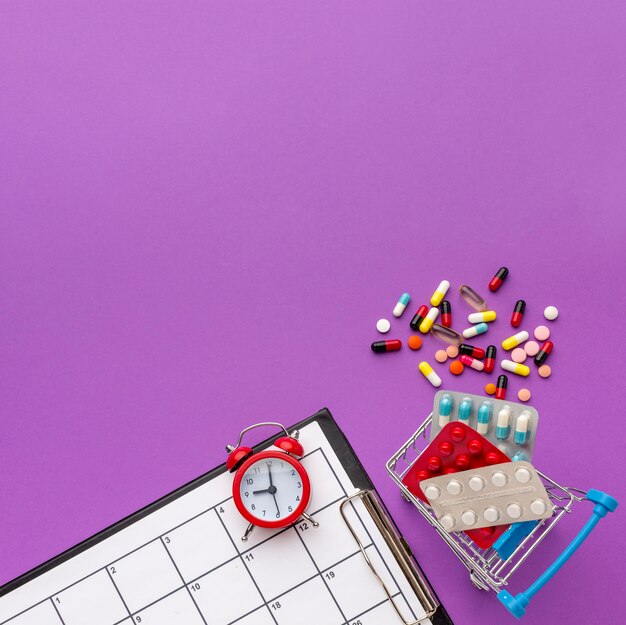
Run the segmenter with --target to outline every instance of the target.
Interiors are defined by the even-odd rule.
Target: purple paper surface
[[[450,280],[454,328],[464,329],[469,308],[460,301],[456,288],[465,282],[483,294],[500,317],[476,344],[485,346],[514,333],[507,320],[518,297],[527,301],[524,329],[544,323],[552,330],[551,378],[509,379],[509,398],[526,385],[540,416],[534,464],[558,482],[624,497],[624,359],[623,354],[625,191],[626,4],[619,2],[397,3],[11,2],[0,7],[0,364],[1,460],[0,583],[11,579],[225,460],[224,446],[251,422],[270,419],[292,424],[327,405],[350,441],[456,624],[514,623],[492,593],[481,593],[470,584],[467,571],[412,507],[401,499],[383,465],[427,416],[435,393],[416,368],[444,345],[429,336],[420,351],[375,355],[370,350],[377,318],[392,319],[390,338],[408,338],[410,318],[443,278]],[[574,558],[531,603],[524,623],[616,623],[626,609],[623,590],[624,510],[605,518]],[[520,592],[550,563],[591,514],[591,504],[582,502],[511,579],[510,591]],[[468,370],[458,379],[438,364],[446,388],[477,393],[497,377]],[[488,294],[487,283],[502,264],[511,274],[497,294]],[[413,298],[400,321],[390,315],[403,290]],[[553,303],[561,312],[556,322],[545,322],[541,311]]]

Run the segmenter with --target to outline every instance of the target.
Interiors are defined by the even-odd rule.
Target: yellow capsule
[[[433,306],[428,312],[426,316],[420,324],[419,329],[420,332],[425,334],[428,333],[434,322],[437,318],[439,313],[439,309]]]
[[[419,363],[418,367],[420,371],[433,386],[438,387],[440,386],[442,382],[441,379],[433,369],[425,360]]]
[[[512,349],[522,343],[529,339],[529,333],[526,331],[522,331],[502,341],[502,348],[508,351]]]
[[[439,305],[445,296],[450,286],[449,281],[443,279],[432,296],[430,300],[431,305],[434,307]]]
[[[496,320],[496,312],[489,310],[480,312],[472,313],[468,315],[468,321],[473,324],[477,324],[483,322],[490,322]]]
[[[512,373],[525,377],[530,374],[530,368],[523,364],[514,362],[510,360],[502,360],[500,364],[503,369]]]

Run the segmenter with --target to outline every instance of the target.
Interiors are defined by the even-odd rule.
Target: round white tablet
[[[484,480],[481,477],[477,476],[472,476],[469,480],[468,484],[469,484],[470,489],[476,492],[482,490],[485,484]]]
[[[456,480],[452,480],[447,484],[446,489],[448,493],[454,496],[459,495],[462,489],[462,487],[461,483]]]
[[[475,524],[477,520],[477,517],[475,512],[471,510],[467,510],[462,513],[462,520],[465,525],[469,525],[470,526]]]
[[[502,487],[506,485],[507,481],[507,477],[505,473],[501,471],[497,471],[492,474],[491,479],[493,485],[498,487]]]
[[[551,321],[556,319],[557,318],[559,313],[557,308],[554,306],[549,306],[545,308],[544,313],[544,317],[549,320]]]
[[[424,493],[429,500],[436,500],[440,495],[440,489],[436,486],[432,484],[429,484],[424,491]]]
[[[376,325],[376,329],[381,333],[387,333],[390,329],[391,325],[389,321],[389,320],[382,318],[377,321]]]
[[[512,503],[508,505],[506,510],[509,517],[513,519],[517,519],[521,517],[522,513],[522,509],[520,505],[516,503]]]
[[[522,467],[516,470],[514,475],[516,480],[521,483],[528,483],[531,479],[531,472],[527,469]]]
[[[544,500],[540,499],[536,499],[531,502],[530,507],[531,511],[535,514],[539,516],[544,514],[546,510],[546,504]]]
[[[497,508],[491,506],[484,509],[484,519],[490,523],[494,523],[500,518],[500,513]]]
[[[454,518],[450,515],[446,514],[440,520],[441,525],[448,531],[452,529],[454,527],[455,523],[455,522]]]

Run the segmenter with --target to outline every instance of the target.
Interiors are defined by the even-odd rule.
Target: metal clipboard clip
[[[406,543],[398,534],[373,491],[365,491],[360,490],[343,500],[339,507],[341,515],[357,544],[366,562],[387,596],[397,615],[405,625],[417,625],[428,619],[434,615],[439,605],[434,598],[430,589],[413,563],[410,549]],[[353,526],[347,517],[344,509],[353,499],[359,499],[374,522],[412,589],[427,613],[418,620],[407,620],[404,616],[387,586],[375,568]]]

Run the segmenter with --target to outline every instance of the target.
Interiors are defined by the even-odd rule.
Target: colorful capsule
[[[508,275],[509,271],[506,267],[501,267],[497,272],[489,283],[488,287],[490,291],[495,292],[498,290]]]
[[[452,324],[451,313],[451,306],[449,300],[443,300],[441,303],[441,324],[445,327],[450,328]]]
[[[496,386],[496,391],[495,395],[496,399],[504,400],[506,396],[506,392],[508,383],[508,377],[505,375],[499,375]]]
[[[485,311],[468,314],[468,322],[474,324],[485,322],[493,322],[496,318],[496,312],[491,310]]]
[[[490,420],[491,416],[491,401],[484,401],[481,405],[478,410],[477,417],[477,428],[478,433],[483,435],[487,433]]]
[[[418,330],[419,326],[426,316],[428,312],[428,308],[425,304],[419,307],[419,308],[410,323],[411,328],[416,331]]]
[[[393,316],[397,317],[401,317],[406,307],[410,301],[410,297],[409,293],[404,292],[400,297],[396,305],[393,310]]]
[[[430,332],[437,338],[451,345],[457,346],[461,344],[463,339],[460,334],[450,328],[445,327],[436,323],[431,326]]]
[[[509,360],[502,360],[500,364],[503,369],[509,372],[525,377],[530,374],[530,368],[526,365]]]
[[[524,300],[518,300],[515,305],[513,313],[511,319],[511,325],[515,328],[519,327],[522,321],[525,310],[526,304]]]
[[[472,357],[464,354],[459,357],[460,362],[466,366],[468,366],[478,371],[483,371],[484,367],[484,363],[483,362]]]
[[[452,396],[449,394],[444,394],[441,398],[439,404],[439,417],[438,422],[440,427],[444,428],[443,427],[449,422],[452,410],[453,404]]]
[[[445,296],[450,286],[449,280],[442,280],[436,290],[433,294],[430,300],[431,306],[435,307],[439,305]]]
[[[402,344],[400,340],[393,339],[391,340],[377,341],[371,344],[371,349],[376,353],[382,353],[387,352],[396,351],[400,349]]]
[[[419,370],[434,387],[439,387],[442,383],[441,379],[428,363],[425,361],[421,361],[418,366]]]
[[[509,422],[511,411],[509,406],[505,405],[498,413],[496,425],[496,438],[500,440],[504,440],[508,438],[510,431],[509,426]]]
[[[428,332],[437,318],[439,313],[439,309],[433,306],[428,312],[426,316],[422,321],[419,326],[419,331],[424,334]]]
[[[475,291],[467,285],[461,285],[459,288],[459,293],[464,300],[473,308],[478,311],[483,311],[487,310],[487,304],[483,298]]]
[[[526,331],[522,331],[502,341],[502,348],[508,351],[519,345],[529,339],[529,333]]]
[[[471,416],[472,410],[472,399],[465,397],[461,402],[459,406],[458,416],[458,420],[468,424]]]
[[[514,442],[518,445],[522,445],[526,442],[528,430],[530,413],[527,411],[523,411],[518,417],[515,425],[514,438]]]
[[[481,359],[485,357],[485,351],[481,348],[477,347],[464,343],[459,346],[459,353],[467,355],[476,358]]]
[[[535,365],[539,366],[543,365],[548,356],[552,351],[553,347],[553,343],[548,340],[543,343],[540,350],[537,354],[534,359]]]
[[[488,325],[485,323],[480,323],[470,327],[463,330],[462,334],[464,338],[471,338],[478,335],[485,333],[488,329]]]
[[[485,364],[484,371],[487,373],[491,373],[494,369],[495,365],[495,361],[497,353],[496,347],[493,345],[489,345],[486,351],[486,355],[484,363]]]

